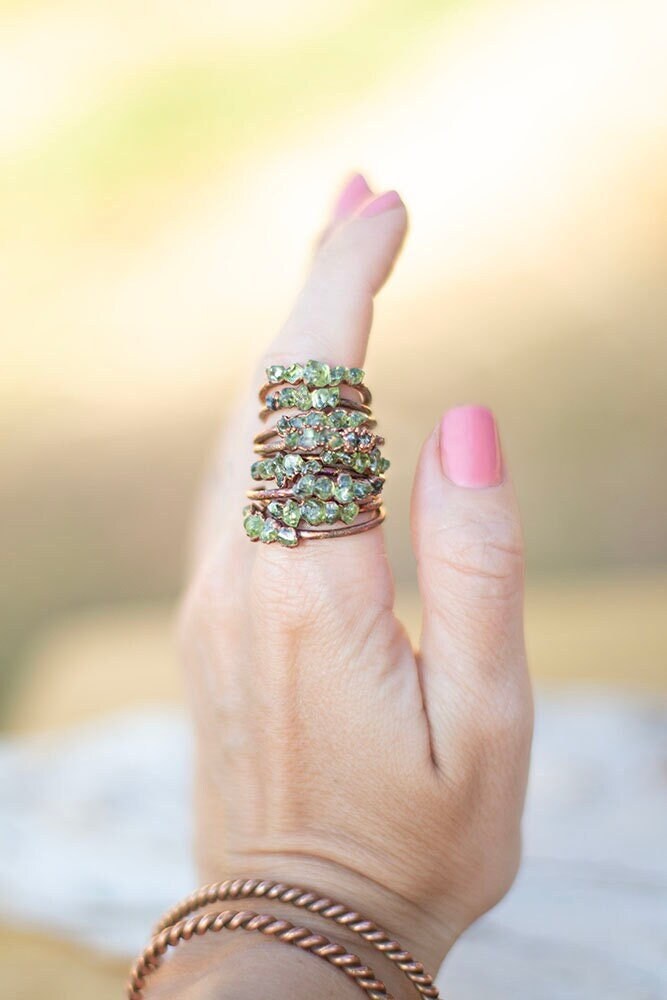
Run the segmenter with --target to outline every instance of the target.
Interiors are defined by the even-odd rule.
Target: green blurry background
[[[667,13],[662,1],[457,0],[453,2],[226,2],[156,3],[8,0],[0,3],[0,227],[4,349],[0,425],[4,450],[0,518],[5,567],[0,608],[0,708],[3,727],[14,732],[59,727],[121,705],[180,698],[168,622],[181,580],[188,514],[207,452],[258,356],[286,312],[337,187],[351,170],[363,169],[377,187],[398,187],[411,213],[412,231],[393,280],[378,302],[374,339],[367,365],[393,464],[387,527],[402,612],[415,632],[419,617],[407,528],[410,482],[420,443],[446,405],[473,400],[494,406],[522,503],[529,552],[528,637],[534,674],[543,682],[609,683],[665,689],[667,346],[667,67],[662,49]],[[114,996],[119,972],[42,942],[52,952],[50,968],[77,969],[98,997]],[[9,941],[16,968],[13,996],[33,997],[18,971],[31,940]]]

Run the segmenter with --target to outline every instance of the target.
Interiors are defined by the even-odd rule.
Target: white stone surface
[[[467,933],[454,949],[439,979],[447,997],[458,1000],[663,1000],[667,997],[667,705],[658,701],[589,692],[539,700],[533,767],[525,823],[525,861],[515,887],[505,901]],[[179,714],[158,710],[114,716],[63,735],[0,744],[0,798],[4,806],[0,834],[0,914],[130,957],[141,947],[156,916],[197,883],[190,861],[188,812],[190,753],[187,725]]]

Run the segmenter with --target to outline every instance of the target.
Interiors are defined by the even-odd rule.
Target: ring
[[[365,374],[362,369],[309,360],[306,364],[270,365],[266,370],[266,382],[259,391],[260,419],[264,422],[281,410],[274,424],[254,435],[253,449],[257,456],[250,469],[251,478],[258,484],[245,493],[250,503],[243,509],[243,523],[247,535],[253,542],[278,543],[292,548],[301,541],[340,537],[369,530],[379,525],[385,518],[382,496],[384,475],[390,464],[380,451],[385,439],[374,432],[376,425],[370,406],[373,397],[364,382]]]

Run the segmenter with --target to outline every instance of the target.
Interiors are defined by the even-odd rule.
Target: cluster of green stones
[[[317,388],[337,386],[342,383],[350,385],[360,385],[365,377],[362,369],[354,367],[337,366],[331,367],[328,364],[312,360],[304,365],[296,363],[287,366],[277,365],[269,366],[266,370],[267,380],[271,385],[286,382],[292,385],[303,382],[306,386]]]
[[[384,483],[382,475],[390,466],[377,445],[383,441],[370,431],[371,418],[368,412],[347,408],[339,384],[361,385],[365,376],[363,370],[309,361],[306,365],[271,366],[266,370],[269,384],[291,383],[264,398],[267,410],[286,408],[298,410],[297,414],[280,416],[273,430],[279,442],[277,452],[253,462],[250,474],[255,481],[274,481],[278,492],[264,487],[259,494],[248,493],[255,498],[244,510],[244,528],[249,538],[266,543],[277,542],[288,547],[298,545],[300,531],[336,524],[351,525],[367,503],[377,507]],[[266,499],[257,500],[265,489]]]

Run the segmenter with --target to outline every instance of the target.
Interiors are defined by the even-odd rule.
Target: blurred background
[[[181,582],[189,509],[214,436],[299,286],[316,235],[345,176],[360,168],[376,188],[398,188],[411,212],[411,233],[393,279],[379,299],[368,369],[393,466],[388,486],[388,534],[402,613],[414,633],[420,621],[407,527],[410,483],[420,444],[446,405],[479,401],[495,408],[522,504],[529,557],[527,628],[532,667],[546,708],[539,730],[535,830],[551,808],[551,831],[595,791],[603,811],[579,827],[570,858],[597,829],[616,830],[626,855],[609,857],[600,884],[623,887],[625,908],[636,906],[625,980],[588,979],[608,961],[600,940],[578,959],[582,974],[560,994],[546,943],[542,986],[520,961],[500,973],[508,987],[530,997],[663,997],[667,872],[652,838],[666,834],[667,744],[664,709],[667,686],[667,467],[664,454],[667,429],[667,8],[662,0],[327,0],[147,2],[0,0],[0,231],[4,352],[0,422],[3,450],[0,525],[5,566],[0,604],[0,783],[6,796],[0,884],[6,891],[0,966],[12,998],[119,996],[135,931],[108,948],[80,925],[105,913],[112,929],[127,909],[147,931],[154,910],[102,881],[109,835],[127,803],[121,777],[147,766],[170,718],[186,747],[170,618]],[[490,994],[474,955],[492,947],[502,919],[442,981],[456,1000]],[[178,795],[165,786],[155,822],[164,859],[178,856],[185,825],[168,844],[164,830]],[[23,899],[38,872],[56,882],[41,917]],[[185,869],[166,887],[158,864],[151,886],[170,903],[192,875]],[[641,784],[642,805],[610,807],[619,789]],[[124,829],[123,871],[147,828]],[[570,920],[574,894],[546,928],[553,938]],[[104,843],[82,875],[91,822]],[[101,807],[100,774],[117,783]],[[647,945],[662,912],[662,945]],[[578,968],[566,946],[558,968]],[[639,909],[650,885],[655,913]],[[603,913],[608,900],[597,895],[589,912]],[[584,781],[576,759],[580,748],[588,763]],[[158,795],[147,771],[143,793]]]

